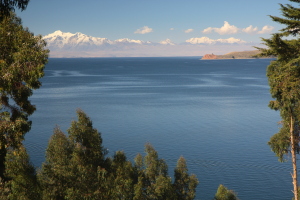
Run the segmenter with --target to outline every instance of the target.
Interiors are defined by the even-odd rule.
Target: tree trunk
[[[293,167],[292,180],[294,181],[292,181],[294,189],[294,192],[293,190],[295,200],[298,200],[298,191],[297,174],[297,167],[296,148],[296,144],[294,132],[294,123],[293,116],[291,116],[290,128],[291,142],[291,147],[292,163]]]

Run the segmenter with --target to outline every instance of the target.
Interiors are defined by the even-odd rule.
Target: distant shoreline
[[[232,52],[222,55],[207,54],[202,57],[201,59],[204,60],[208,60],[225,59],[256,59],[258,58],[254,56],[260,53],[260,50],[254,50],[252,51],[246,51]],[[262,58],[266,58],[266,57],[262,57]],[[272,58],[270,57],[268,57],[268,58]]]

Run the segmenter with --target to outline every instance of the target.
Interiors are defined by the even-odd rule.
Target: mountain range
[[[125,38],[114,40],[109,40],[108,38],[92,37],[79,32],[75,33],[63,32],[59,30],[42,37],[47,43],[47,48],[50,48],[50,57],[130,57],[135,56],[139,57],[158,56],[200,56],[201,54],[201,49],[213,50],[213,46],[224,45],[224,44],[229,45],[237,50],[241,50],[236,47],[246,46],[250,46],[248,43],[242,40],[234,38],[222,39],[214,40],[207,37],[195,38],[191,38],[184,43],[178,44],[173,43],[170,39],[167,39],[158,43],[148,41],[136,40]],[[203,50],[202,54],[206,54]]]

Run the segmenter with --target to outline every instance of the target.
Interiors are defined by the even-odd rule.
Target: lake
[[[50,58],[45,70],[45,76],[41,79],[43,86],[33,94],[30,101],[37,106],[37,110],[31,117],[33,124],[31,131],[27,133],[25,144],[35,166],[39,167],[44,160],[45,149],[55,126],[58,125],[65,133],[72,120],[76,120],[76,109],[80,108],[88,114],[92,120],[95,128],[102,133],[103,146],[109,149],[109,156],[118,150],[124,150],[127,156],[131,160],[139,153],[143,153],[145,144],[149,142],[154,146],[161,158],[165,159],[170,169],[169,174],[173,177],[173,170],[179,157],[184,156],[187,161],[189,172],[196,174],[200,182],[197,191],[196,199],[212,200],[220,183],[237,193],[239,198],[243,200],[280,200],[292,198],[291,162],[279,163],[267,144],[271,136],[278,131],[279,112],[268,109],[268,103],[271,99],[266,75],[266,68],[272,59],[218,60],[199,60],[199,57],[175,57],[173,58],[72,58],[66,59]]]

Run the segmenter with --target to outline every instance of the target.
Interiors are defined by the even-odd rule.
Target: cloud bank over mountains
[[[201,56],[207,53],[222,54],[227,53],[232,51],[251,50],[253,49],[254,44],[232,37],[225,39],[211,39],[207,37],[191,38],[182,43],[178,44],[173,43],[169,38],[157,43],[148,41],[137,40],[125,38],[114,40],[110,40],[107,38],[92,37],[79,32],[75,33],[66,33],[58,30],[43,37],[47,44],[47,46],[50,50],[50,56],[53,57],[149,57],[172,56]],[[144,34],[153,31],[150,27],[145,26],[135,32],[138,34]],[[246,31],[259,31],[252,27],[251,27]],[[235,28],[228,24],[227,29],[230,28],[232,32]],[[211,29],[211,30],[224,32],[225,28],[221,30]]]

